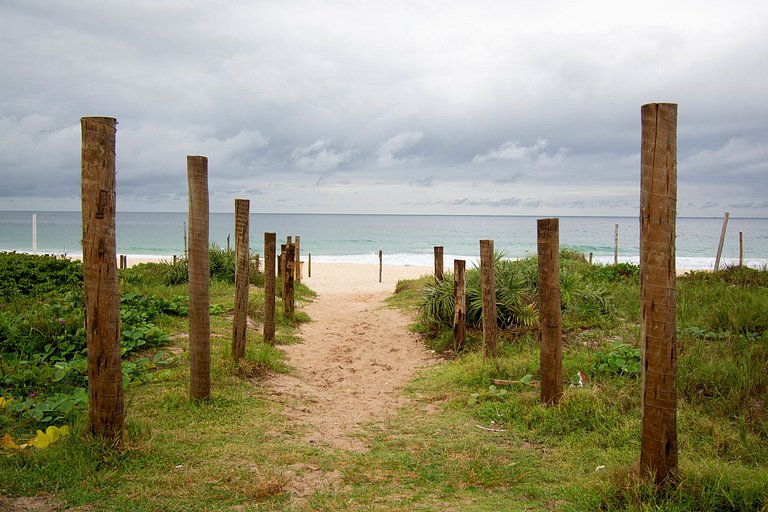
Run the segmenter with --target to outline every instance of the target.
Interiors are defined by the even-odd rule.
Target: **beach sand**
[[[304,343],[281,347],[287,353],[288,363],[296,369],[289,375],[274,375],[265,385],[285,405],[288,416],[305,427],[293,434],[276,431],[273,435],[295,435],[301,442],[341,449],[360,451],[369,448],[369,435],[363,425],[390,417],[408,401],[400,390],[416,375],[418,370],[436,362],[434,355],[426,349],[419,336],[408,330],[413,318],[386,305],[384,300],[392,294],[398,280],[416,278],[432,272],[430,267],[383,266],[383,283],[378,283],[378,265],[326,263],[312,264],[312,277],[305,276],[303,282],[319,294],[315,300],[301,307],[313,320],[301,327],[299,334]]]

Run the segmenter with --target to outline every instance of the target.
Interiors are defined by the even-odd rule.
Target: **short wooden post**
[[[382,275],[383,259],[383,255],[382,250],[379,250],[378,256],[379,260],[379,283],[382,283]]]
[[[739,231],[739,267],[743,267],[743,232]]]
[[[172,261],[173,265],[176,265],[177,261],[177,255],[174,254],[172,257]]]
[[[33,212],[32,219],[32,252],[35,256],[37,253],[37,214]]]
[[[480,247],[481,279],[482,300],[483,336],[483,353],[484,359],[492,358],[496,358],[498,354],[497,343],[496,297],[495,286],[494,259],[494,244],[493,240],[480,240]]]
[[[593,262],[593,254],[591,251],[589,254],[589,265],[591,266]]]
[[[249,207],[250,201],[246,199],[235,199],[235,260],[236,264],[235,273],[235,303],[233,325],[232,354],[233,359],[236,363],[245,356],[247,324],[247,313],[248,307],[250,276],[249,229]]]
[[[311,278],[311,253],[308,253],[308,277]]]
[[[619,228],[619,224],[615,224],[614,243],[614,265],[618,265],[618,246]]]
[[[295,243],[288,243],[286,246],[286,251],[284,255],[284,281],[283,281],[285,288],[283,295],[284,307],[284,311],[287,318],[293,319],[295,307],[294,296],[295,270]]]
[[[295,259],[294,257],[295,265],[295,269],[296,277],[295,281],[297,284],[301,284],[302,274],[302,270],[300,262],[300,236],[296,235],[295,238]]]
[[[192,399],[207,399],[210,395],[210,315],[209,278],[209,210],[208,183],[208,162],[205,156],[187,156],[189,195],[189,304],[190,370],[191,374],[190,395]]]
[[[560,292],[559,231],[559,218],[548,218],[537,220],[538,283],[539,290],[540,314],[539,330],[540,350],[541,401],[548,404],[554,404],[558,403],[563,393],[562,346],[562,328]]]
[[[276,247],[276,232],[264,233],[264,318],[263,335],[265,343],[274,345],[275,339],[275,316],[276,284],[275,269]]]
[[[454,352],[458,353],[464,349],[466,340],[466,291],[465,272],[466,264],[465,260],[456,259],[454,262],[454,313],[453,330]]]
[[[115,214],[115,139],[117,122],[114,118],[86,117],[81,119],[82,140],[81,159],[81,187],[86,340],[87,344],[89,421],[91,433],[116,444],[120,443],[124,422],[124,398],[122,385],[120,335],[120,299],[116,263]]]
[[[228,255],[231,251],[230,246],[230,234],[228,234],[227,237],[227,245],[226,252]]]
[[[438,283],[443,280],[444,258],[444,246],[434,246],[434,271],[435,279]]]
[[[715,272],[719,271],[721,257],[724,245],[729,217],[729,212],[725,212],[723,220],[717,253],[715,262],[714,271]]]
[[[184,258],[188,260],[188,235],[187,224],[185,221],[183,224],[183,230],[184,252]]]
[[[640,266],[642,377],[642,405],[640,469],[646,476],[654,475],[656,484],[662,484],[677,469],[678,457],[676,424],[677,396],[675,232],[677,188],[677,104],[647,104],[642,107],[641,191],[640,198]]]

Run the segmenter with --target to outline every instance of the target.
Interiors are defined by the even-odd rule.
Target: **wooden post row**
[[[120,444],[124,422],[124,398],[122,385],[120,335],[120,300],[116,264],[115,215],[115,139],[117,122],[114,118],[94,117],[83,117],[81,121],[82,138],[81,157],[81,188],[83,243],[83,260],[88,378],[88,409],[90,429],[93,434],[108,440],[113,445]]]
[[[537,225],[538,279],[539,284],[540,320],[539,324],[540,352],[541,398],[542,402],[549,404],[554,404],[558,403],[563,393],[562,346],[562,325],[560,303],[559,223],[558,218],[538,219]]]
[[[483,353],[484,359],[492,358],[496,358],[498,354],[497,340],[496,302],[495,285],[494,262],[494,244],[493,240],[480,240],[480,249],[481,279],[483,333]]]
[[[284,288],[283,298],[284,304],[284,311],[287,318],[293,319],[295,307],[294,296],[295,272],[295,244],[291,242],[289,236],[289,241],[286,245],[286,250],[284,256],[284,276],[283,280]]]
[[[207,158],[203,156],[187,156],[189,196],[189,302],[190,356],[190,395],[192,399],[204,399],[210,397],[210,310],[209,283],[209,214],[208,191],[208,165]]]
[[[250,260],[249,241],[249,199],[235,199],[235,304],[233,324],[232,356],[235,363],[245,356],[247,320]]]
[[[677,395],[675,230],[677,193],[677,104],[646,104],[641,109],[642,129],[640,219],[640,293],[641,297],[642,401],[640,469],[647,476],[653,475],[657,484],[664,483],[677,468],[678,456],[676,423]]]

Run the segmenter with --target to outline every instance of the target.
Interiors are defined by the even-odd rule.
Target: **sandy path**
[[[313,264],[313,276],[303,281],[319,294],[315,301],[303,308],[313,320],[299,331],[304,343],[285,347],[289,363],[297,370],[290,375],[277,375],[267,383],[286,406],[290,419],[307,426],[305,441],[348,450],[365,450],[368,444],[360,425],[392,415],[406,400],[399,390],[422,368],[434,359],[415,334],[407,331],[412,319],[401,312],[387,307],[384,300],[391,295],[398,279],[414,278],[430,273],[430,269],[421,267],[385,267],[383,283],[378,283],[378,266],[354,264]]]

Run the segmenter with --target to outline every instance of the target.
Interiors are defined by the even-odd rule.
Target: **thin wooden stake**
[[[739,231],[739,267],[743,267],[743,232]]]
[[[124,398],[122,384],[120,336],[120,299],[116,263],[115,214],[115,139],[117,122],[114,118],[86,117],[81,119],[82,141],[81,188],[83,240],[83,263],[85,303],[85,324],[87,348],[88,378],[88,412],[91,432],[115,445],[120,444],[124,422]]]
[[[382,275],[383,259],[383,255],[382,250],[379,250],[378,256],[379,258],[379,283],[382,283]]]
[[[235,199],[235,260],[236,264],[235,273],[235,303],[233,325],[232,353],[233,359],[236,363],[245,356],[249,289],[250,254],[249,249],[249,209],[250,201],[246,199]]]
[[[308,253],[308,277],[311,278],[311,253]]]
[[[454,262],[454,311],[453,332],[454,352],[457,353],[463,351],[466,341],[466,286],[465,275],[466,261],[457,259]]]
[[[481,279],[482,301],[483,337],[483,353],[484,359],[496,358],[498,354],[497,343],[496,296],[495,289],[494,256],[494,244],[493,240],[480,240],[480,247]]]
[[[274,345],[275,339],[275,317],[276,283],[275,270],[276,248],[276,232],[264,233],[264,321],[263,332],[264,342],[268,344]]]
[[[676,419],[677,405],[676,303],[675,240],[677,189],[677,104],[647,104],[642,107],[641,193],[640,198],[640,292],[641,296],[642,398],[641,443],[640,469],[647,476],[653,475],[657,484],[665,483],[676,470],[678,462]]]
[[[619,224],[615,224],[614,245],[614,265],[618,265],[618,248],[619,228]]]
[[[293,319],[295,308],[294,294],[295,276],[295,244],[289,242],[286,246],[286,250],[284,256],[284,282],[285,290],[283,294],[284,308],[285,315],[289,319]]]
[[[729,212],[725,212],[723,220],[720,238],[715,262],[714,271],[715,272],[719,271],[721,257],[724,245],[729,217]]]
[[[32,216],[32,252],[35,256],[37,253],[37,215],[35,212]]]
[[[208,159],[203,156],[187,156],[189,195],[189,302],[190,356],[190,395],[192,399],[207,399],[210,395],[211,386],[210,373],[210,307],[209,284],[209,214],[208,181]]]
[[[187,224],[185,221],[183,224],[183,230],[184,252],[184,258],[188,260],[188,235]]]
[[[300,256],[300,236],[296,234],[295,239],[295,270],[296,278],[295,280],[297,284],[301,284],[302,274],[302,270]]]
[[[559,233],[559,219],[555,218],[537,220],[538,273],[540,312],[539,330],[540,346],[541,399],[543,403],[552,404],[558,403],[563,394],[562,345],[562,328],[560,290]]]

